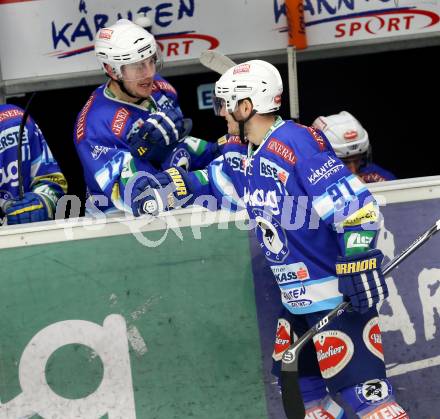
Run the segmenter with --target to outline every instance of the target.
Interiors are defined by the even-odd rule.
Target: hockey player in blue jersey
[[[289,312],[290,334],[301,335],[344,299],[351,301],[353,311],[344,313],[337,320],[323,328],[301,352],[298,361],[301,391],[306,409],[306,418],[343,418],[346,414],[330,395],[338,392],[356,414],[364,419],[409,417],[394,399],[392,387],[386,376],[376,304],[387,297],[388,291],[381,269],[382,253],[374,247],[379,217],[378,206],[363,183],[349,171],[334,153],[324,135],[315,129],[283,120],[275,114],[281,105],[282,81],[277,69],[265,61],[253,60],[230,68],[217,82],[215,89],[220,114],[227,121],[229,137],[222,150],[223,157],[212,162],[206,170],[186,173],[178,168],[172,168],[156,175],[155,179],[139,174],[131,180],[133,191],[131,204],[136,215],[192,204],[212,203],[215,196],[218,206],[245,206],[255,230],[260,246],[279,286],[282,303]]]
[[[20,125],[23,117],[24,111],[16,105],[0,105],[0,213],[8,225],[50,220],[54,218],[57,200],[67,192],[67,182],[52,154],[39,127],[29,116],[23,130],[21,171],[22,175],[24,194],[21,200],[19,196],[18,157],[17,149]]]
[[[397,179],[392,173],[371,162],[371,147],[368,134],[356,118],[346,111],[341,111],[340,113],[324,117],[320,116],[313,122],[313,126],[323,132],[330,142],[337,156],[345,163],[347,167],[365,183],[379,182]]]
[[[97,208],[103,211],[128,210],[121,197],[124,193],[125,181],[139,170],[153,173],[171,166],[180,166],[186,168],[204,168],[218,153],[218,146],[187,135],[191,128],[191,120],[184,119],[177,98],[177,94],[172,85],[156,73],[161,64],[160,51],[154,38],[148,31],[126,19],[121,19],[112,26],[101,28],[96,35],[95,52],[110,80],[94,91],[78,116],[74,132],[74,142],[83,168],[88,198],[87,209],[92,212]]]

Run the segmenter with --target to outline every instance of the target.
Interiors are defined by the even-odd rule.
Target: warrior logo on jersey
[[[327,379],[332,377],[339,373],[348,363],[352,358],[354,351],[354,346],[350,337],[346,334],[337,330],[331,330],[322,332],[314,336],[313,340],[315,345],[318,360],[321,372],[323,378]]]
[[[275,342],[272,357],[275,361],[280,361],[284,352],[288,349],[291,343],[291,331],[290,324],[287,320],[283,318],[279,318],[278,321]]]
[[[366,346],[371,352],[383,361],[384,359],[382,341],[381,332],[379,326],[379,317],[376,316],[370,320],[365,326],[363,332],[363,339]]]
[[[272,216],[261,209],[257,208],[252,208],[251,211],[254,216],[256,223],[256,232],[258,240],[266,258],[270,261],[275,262],[283,262],[289,253],[289,250],[287,246],[287,238],[284,230],[279,223]]]

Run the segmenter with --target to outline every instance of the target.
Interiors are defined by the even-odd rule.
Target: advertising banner
[[[175,230],[148,232],[149,243],[156,242],[156,247],[143,246],[130,234],[12,248],[0,250],[1,313],[0,320],[0,419],[91,419],[202,418],[223,419],[266,418],[266,408],[261,371],[261,355],[251,272],[247,232],[232,228],[219,230],[215,227],[203,228],[203,240],[195,239],[190,228],[179,228],[181,239]]]
[[[120,18],[134,19],[138,12],[146,16],[153,22],[152,31],[156,35],[166,61],[197,59],[203,50],[217,48],[225,54],[244,54],[254,52],[266,52],[285,48],[288,42],[286,8],[283,0],[170,0],[165,2],[158,0],[133,0],[122,2],[115,0],[0,0],[0,49],[1,75],[3,80],[12,80],[36,77],[53,76],[98,70],[99,66],[93,52],[93,40],[99,28],[110,25]],[[308,46],[317,46],[325,44],[384,38],[440,31],[440,3],[431,1],[387,0],[304,0],[304,15]]]

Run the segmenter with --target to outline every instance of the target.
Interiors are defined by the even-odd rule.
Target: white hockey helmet
[[[154,36],[140,26],[126,19],[120,19],[114,24],[108,27],[101,28],[96,34],[95,43],[95,53],[98,59],[106,72],[104,64],[109,64],[118,77],[122,78],[121,66],[136,63],[153,56],[157,57],[159,52],[157,46]]]
[[[340,158],[345,158],[363,154],[369,151],[370,145],[367,131],[362,127],[358,120],[346,111],[341,111],[340,113],[325,117],[321,116],[316,119],[312,125],[323,132],[328,139],[336,154]]]
[[[281,96],[283,89],[282,79],[278,70],[270,63],[260,60],[251,60],[235,66],[227,70],[215,84],[215,110],[218,115],[222,106],[226,107],[227,112],[231,113],[235,111],[238,101],[248,98],[252,101],[254,111],[258,114],[264,114],[276,111],[281,107]]]

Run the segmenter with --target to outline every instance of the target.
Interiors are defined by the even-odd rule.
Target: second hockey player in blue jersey
[[[331,148],[327,139],[314,129],[283,120],[275,114],[281,105],[282,81],[277,69],[266,61],[254,60],[232,67],[215,83],[219,114],[227,121],[229,135],[222,150],[223,157],[212,162],[206,170],[187,174],[178,168],[172,168],[156,175],[155,179],[139,175],[131,180],[134,193],[128,199],[136,215],[191,204],[217,203],[230,208],[244,205],[255,228],[258,241],[279,286],[282,301],[289,314],[290,334],[301,335],[344,299],[351,301],[354,311],[345,313],[332,323],[323,328],[301,352],[298,361],[301,391],[306,409],[306,417],[346,417],[342,408],[332,399],[331,394],[339,393],[359,417],[364,419],[383,418],[391,412],[397,418],[409,418],[403,408],[394,400],[392,387],[386,376],[376,304],[387,297],[388,291],[381,269],[382,253],[374,247],[380,210],[363,182],[348,170]]]

